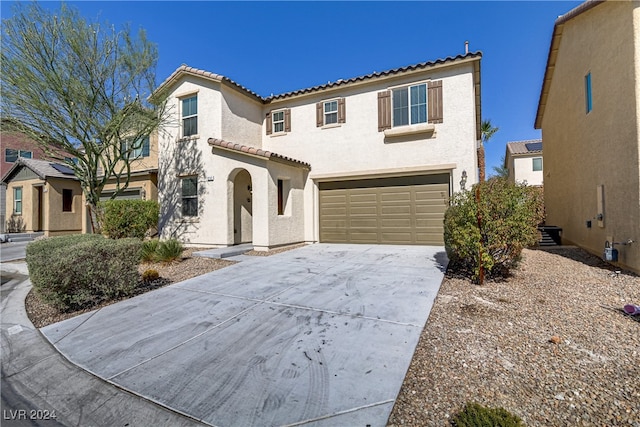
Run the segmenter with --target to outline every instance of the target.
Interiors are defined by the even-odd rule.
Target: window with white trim
[[[183,133],[183,137],[189,137],[187,136],[197,135],[198,131],[197,108],[197,95],[182,99],[182,117]]]
[[[188,217],[193,217],[198,216],[198,183],[197,176],[188,177],[182,178],[181,182],[182,192],[182,212],[183,216]]]
[[[18,158],[19,157],[31,159],[33,154],[31,151],[14,149],[7,148],[6,150],[5,148],[5,162],[10,163],[14,163]]]
[[[22,214],[22,196],[23,188],[21,187],[15,187],[13,190],[13,213],[18,215]]]
[[[543,170],[543,166],[542,161],[543,161],[542,157],[532,158],[532,170],[535,171],[541,171]]]
[[[128,159],[135,159],[145,157],[149,157],[150,153],[149,140],[148,136],[135,141],[131,140],[126,140],[121,142],[121,151],[126,158],[126,154],[129,150]]]
[[[394,89],[392,91],[393,127],[417,124],[427,122],[427,83]]]
[[[272,117],[273,129],[273,133],[280,133],[284,132],[285,128],[285,114],[284,110],[279,111],[273,112]]]
[[[324,125],[333,124],[338,123],[338,100],[328,101],[324,102]]]

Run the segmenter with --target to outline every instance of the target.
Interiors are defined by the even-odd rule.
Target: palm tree
[[[480,145],[477,151],[479,172],[479,178],[480,182],[485,181],[486,169],[486,165],[484,145],[499,129],[498,127],[493,127],[490,119],[481,121],[481,140]]]
[[[498,166],[493,166],[494,176],[496,176],[502,178],[508,178],[509,174],[509,171],[505,164],[505,157],[504,154],[501,158],[500,165]]]

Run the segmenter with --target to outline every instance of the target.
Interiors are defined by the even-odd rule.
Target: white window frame
[[[427,82],[420,82],[414,84],[395,87],[391,89],[391,104],[392,128],[397,127],[424,124],[428,123],[428,90],[429,90]],[[395,100],[399,90],[407,90],[407,104],[400,107],[407,109],[407,123],[396,124],[396,109]],[[424,86],[425,99],[423,104],[419,102],[412,106],[412,100],[411,89],[415,87],[419,87]],[[412,107],[416,106],[419,107],[424,104],[424,121],[418,121],[414,121],[412,115]],[[415,119],[419,120],[419,117]]]
[[[144,155],[144,150],[143,150],[145,143],[145,139],[147,144],[150,144],[149,137],[143,137],[135,141],[130,139],[122,142],[122,148],[123,154],[130,150],[129,155],[129,159],[137,159],[145,157],[149,157]],[[136,149],[136,146],[139,142],[139,145]]]
[[[28,150],[22,150],[18,149],[6,148],[5,151],[5,162],[10,163],[15,163],[20,157],[29,159],[33,158],[33,152]],[[13,151],[17,154],[15,160],[8,160],[7,157],[7,152],[9,151]]]
[[[339,113],[338,115],[339,107],[339,103],[338,99],[332,99],[334,100],[323,101],[323,123],[326,127],[326,125],[331,125],[338,124],[339,118]],[[327,107],[332,105],[335,104],[335,109],[333,110],[327,111]],[[329,121],[327,117],[335,117],[335,120]]]
[[[534,157],[536,158],[532,158],[532,171],[536,172],[537,171],[542,171],[543,169],[543,158],[541,157]],[[540,162],[540,168],[538,169],[536,169],[536,160],[539,160]]]
[[[272,111],[272,133],[275,134],[280,134],[285,133],[285,110],[283,109],[283,110]],[[276,119],[276,115],[281,115],[281,119]],[[278,127],[282,128],[278,130]]]
[[[22,215],[23,199],[24,196],[23,191],[23,187],[21,186],[19,187],[14,187],[13,190],[13,213],[16,215]],[[20,195],[19,199],[18,197],[17,199],[17,193],[19,189]],[[18,202],[19,204],[19,210],[18,207]]]
[[[198,135],[198,115],[197,111],[198,109],[198,97],[197,93],[192,95],[188,95],[180,98],[181,116],[182,138],[188,138],[193,137]],[[197,113],[193,114],[185,115],[184,106],[185,101],[188,101],[195,98],[196,112]],[[195,119],[196,123],[195,128],[196,128],[194,133],[186,134],[186,129],[185,122],[186,120]]]

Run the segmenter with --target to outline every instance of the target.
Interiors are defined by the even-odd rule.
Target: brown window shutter
[[[291,118],[290,113],[291,113],[290,109],[286,109],[284,113],[284,122],[285,132],[290,132],[291,130]]]
[[[339,98],[338,101],[338,123],[345,123],[346,121],[346,113],[345,98]]]
[[[391,91],[387,90],[378,93],[378,132],[383,131],[391,128]]]
[[[317,127],[322,127],[324,123],[323,111],[323,107],[324,103],[320,102],[316,104],[316,118],[317,124],[316,122]]]
[[[442,80],[437,80],[439,81],[428,82],[428,123],[443,123],[443,105],[442,84]]]
[[[266,133],[267,135],[271,135],[272,133],[272,116],[271,112],[268,112],[266,118]]]

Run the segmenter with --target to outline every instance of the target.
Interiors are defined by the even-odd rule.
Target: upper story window
[[[345,101],[345,97],[321,102],[316,104],[316,111],[317,127],[321,127],[327,125],[341,124],[346,122]]]
[[[277,134],[283,134],[291,131],[291,113],[290,109],[283,109],[281,110],[272,111],[267,114],[266,121],[266,135]]]
[[[586,113],[589,113],[592,109],[592,96],[591,77],[591,73],[588,73],[585,77],[585,93],[586,109]]]
[[[332,100],[334,101],[329,101],[324,103],[324,123],[325,125],[329,124],[333,124],[338,122],[338,104],[337,100]]]
[[[189,137],[187,136],[197,135],[198,131],[197,108],[197,95],[182,99],[182,117],[183,133],[183,137]]]
[[[392,91],[393,105],[393,125],[394,127],[427,122],[427,84],[420,84],[412,86],[395,89]]]
[[[543,168],[542,159],[543,161],[542,157],[532,158],[532,170],[535,171],[542,171]]]
[[[18,157],[28,158],[28,159],[32,158],[32,152],[30,151],[14,149],[7,148],[6,150],[5,148],[5,162],[9,163],[13,163],[17,161]]]
[[[276,111],[278,112],[274,112],[272,117],[273,119],[273,132],[276,133],[284,132],[284,111]]]
[[[150,149],[149,136],[142,138],[135,141],[131,140],[126,140],[121,143],[121,147],[122,153],[127,153],[127,151],[131,150],[129,153],[129,159],[135,159],[145,157],[149,157],[150,153]]]
[[[378,132],[385,132],[385,136],[401,135],[397,132],[408,132],[415,133],[432,131],[436,128],[432,125],[443,123],[443,80],[429,82],[406,86],[378,92]],[[410,127],[404,130],[395,128],[410,125],[423,125]]]

